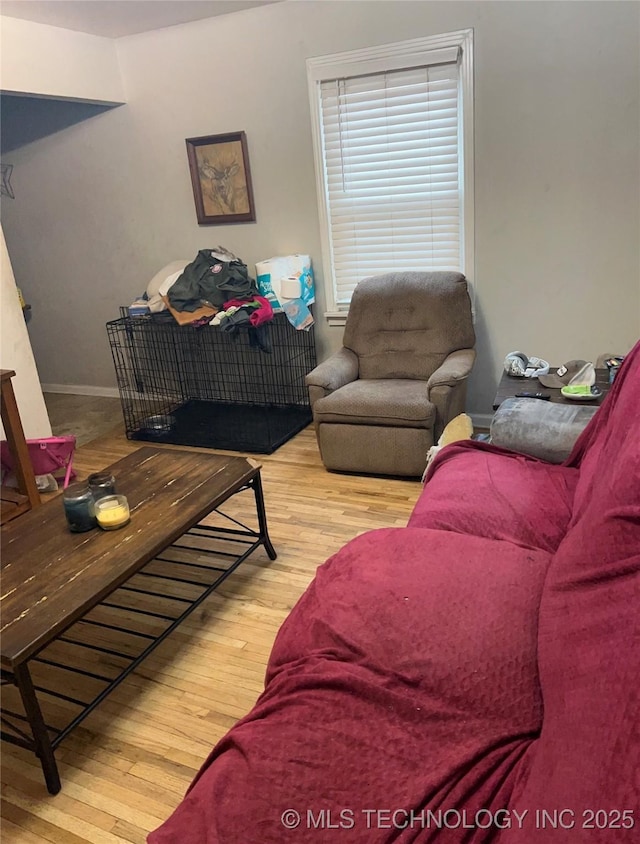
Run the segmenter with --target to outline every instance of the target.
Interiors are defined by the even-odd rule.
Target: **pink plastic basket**
[[[75,473],[72,468],[72,464],[76,443],[75,435],[27,440],[28,451],[35,475],[42,475],[51,474],[58,480],[63,480],[63,488],[67,487],[71,479],[75,477]],[[5,473],[10,473],[14,471],[14,460],[6,441],[1,441],[0,446],[0,461],[4,479]]]

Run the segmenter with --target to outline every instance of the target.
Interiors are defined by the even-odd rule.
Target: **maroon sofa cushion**
[[[446,530],[510,542],[527,547],[554,552],[565,534],[572,514],[573,496],[578,477],[578,469],[546,463],[535,458],[485,444],[467,441],[446,446],[437,455],[430,469],[423,493],[418,500],[409,521],[409,526]]]
[[[640,345],[624,363],[610,396],[582,436],[568,462],[581,467],[575,510],[567,536],[554,556],[543,591],[539,629],[539,663],[544,705],[544,723],[540,739],[531,746],[521,772],[512,807],[530,810],[530,823],[501,834],[500,844],[528,844],[532,842],[632,842],[640,838]],[[536,828],[534,809],[565,810],[563,827]]]
[[[438,829],[417,819],[404,832],[390,826],[389,816],[366,815],[368,809],[416,811],[499,809],[508,801],[521,758],[541,727],[541,703],[536,664],[537,620],[542,583],[551,557],[547,553],[493,540],[442,531],[408,528],[373,531],[355,539],[324,565],[280,630],[269,663],[265,690],[253,710],[219,742],[173,816],[149,838],[150,844],[278,842],[351,842],[467,841],[469,829]],[[348,826],[321,833],[311,822],[321,810],[331,811],[330,821]],[[289,808],[301,813],[301,823],[294,833],[283,828],[280,816]],[[475,831],[474,841],[490,841],[496,828]]]

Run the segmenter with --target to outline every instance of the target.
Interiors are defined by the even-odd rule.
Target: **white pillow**
[[[161,296],[166,294],[169,289],[172,285],[182,273],[191,260],[177,260],[168,264],[156,273],[147,285],[146,291],[149,302],[149,308],[151,312],[157,312],[167,309],[162,299]]]

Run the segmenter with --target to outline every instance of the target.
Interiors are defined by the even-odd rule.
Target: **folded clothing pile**
[[[181,274],[171,286],[167,293],[171,306],[179,312],[188,311],[193,312],[205,303],[219,310],[230,299],[245,299],[258,294],[258,290],[254,279],[249,276],[247,266],[232,253],[222,247],[200,250],[194,260],[186,266]]]
[[[257,295],[251,299],[230,299],[223,306],[223,310],[219,311],[208,323],[213,326],[218,325],[226,332],[236,336],[241,325],[247,327],[250,346],[259,348],[265,352],[271,352],[271,347],[266,324],[273,319],[273,309],[269,300],[262,296]]]
[[[273,319],[273,309],[270,302],[264,297],[259,295],[255,280],[249,276],[246,264],[223,246],[212,249],[200,250],[193,261],[175,261],[160,270],[149,283],[146,293],[148,307],[147,312],[156,313],[167,309],[180,325],[219,325],[231,333],[236,333],[241,324],[256,328]]]

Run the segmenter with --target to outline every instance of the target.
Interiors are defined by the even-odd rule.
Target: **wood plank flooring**
[[[369,529],[405,525],[422,486],[418,481],[374,478],[328,473],[321,464],[312,426],[271,455],[246,455],[261,463],[269,530],[279,558],[271,563],[262,549],[251,557],[58,747],[57,754],[63,789],[56,797],[47,794],[39,764],[31,753],[2,743],[2,844],[143,844],[147,834],[169,816],[214,744],[251,708],[263,688],[264,670],[277,630],[322,563],[353,537]],[[121,427],[78,449],[74,464],[81,479],[145,444],[128,442]],[[235,497],[226,512],[242,517],[242,496]],[[104,656],[103,667],[114,666],[114,657]],[[68,713],[51,711],[54,718]]]

